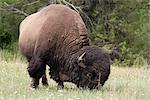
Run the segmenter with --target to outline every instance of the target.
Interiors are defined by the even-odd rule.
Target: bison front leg
[[[58,83],[57,87],[57,90],[60,90],[64,88],[64,86],[63,81],[60,80],[56,82]]]
[[[50,70],[49,74],[51,77],[49,78],[51,78],[55,81],[57,82],[55,83],[59,84],[57,86],[57,90],[63,89],[64,87],[63,81],[61,80],[59,75],[59,71],[58,67],[51,67]]]
[[[48,86],[47,78],[46,77],[46,73],[44,73],[44,75],[42,77],[42,83],[44,86]]]

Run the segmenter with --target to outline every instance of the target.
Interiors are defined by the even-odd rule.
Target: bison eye
[[[93,75],[90,73],[88,73],[87,76],[90,77]]]
[[[79,60],[78,63],[81,63],[82,60]]]

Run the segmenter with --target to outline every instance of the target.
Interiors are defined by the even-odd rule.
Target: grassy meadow
[[[115,67],[111,67],[111,73],[109,79],[101,90],[92,90],[94,91],[78,89],[74,84],[69,83],[65,83],[65,88],[66,89],[57,91],[56,88],[56,84],[53,80],[49,79],[49,75],[47,75],[49,83],[49,87],[44,87],[40,84],[39,88],[35,90],[31,89],[30,86],[30,79],[26,70],[27,66],[27,63],[16,56],[8,56],[13,60],[4,60],[5,53],[1,52],[0,61],[0,100],[149,100],[150,96],[150,69],[138,68],[131,68],[125,67],[127,68]]]

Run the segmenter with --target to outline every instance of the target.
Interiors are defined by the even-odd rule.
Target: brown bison
[[[107,80],[110,73],[110,59],[109,55],[97,47],[89,45],[89,40],[87,36],[87,30],[85,25],[82,19],[78,13],[66,6],[53,4],[48,6],[33,14],[29,16],[23,20],[20,26],[20,32],[19,43],[20,49],[22,53],[27,59],[29,63],[27,70],[32,80],[31,87],[36,88],[39,84],[39,79],[42,78],[43,85],[48,85],[45,73],[46,65],[50,66],[50,71],[49,73],[52,79],[58,83],[58,88],[64,88],[63,82],[70,82],[75,83],[79,87],[94,89],[99,87],[100,85],[104,85],[105,81]]]

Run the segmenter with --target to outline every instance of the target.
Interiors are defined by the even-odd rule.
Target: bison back
[[[88,45],[87,32],[85,25],[82,19],[78,13],[63,5],[57,5],[53,4],[55,5],[50,5],[46,7],[45,7],[38,12],[31,15],[24,19],[20,25],[20,29],[19,44],[21,52],[28,58],[30,58],[34,55],[38,56],[36,57],[41,57],[46,55],[51,52],[51,54],[63,53],[73,53],[77,52],[81,47],[82,49],[82,44],[84,44]]]

